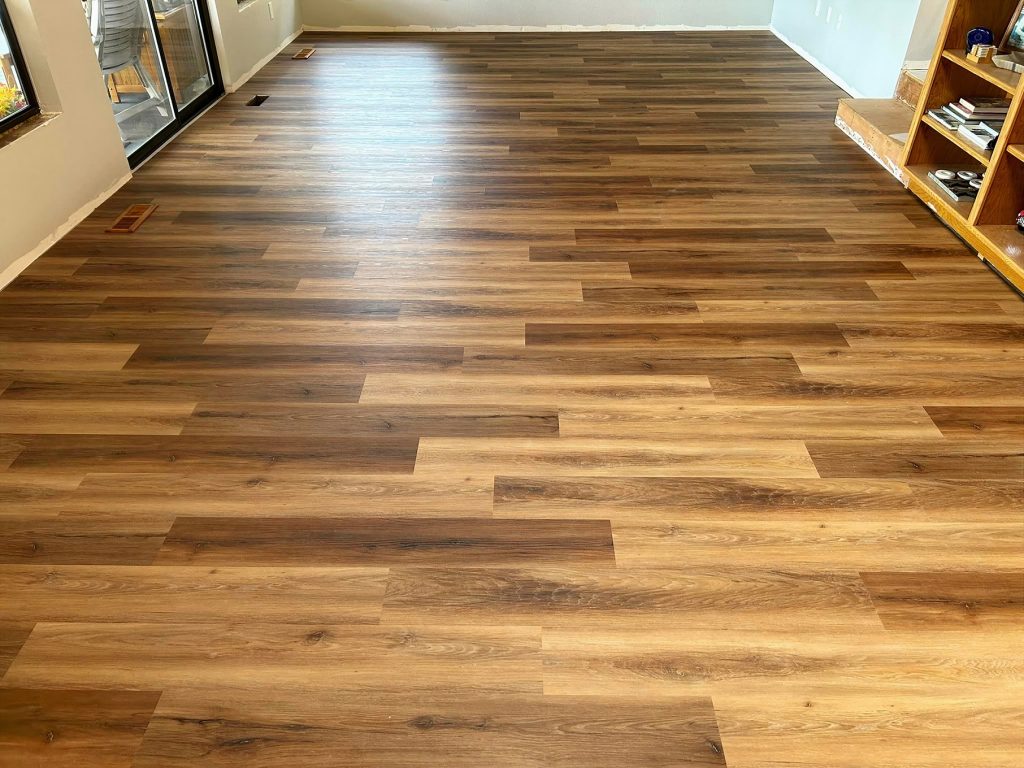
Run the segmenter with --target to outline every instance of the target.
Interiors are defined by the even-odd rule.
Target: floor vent
[[[270,97],[267,95],[256,95],[247,102],[246,101],[246,105],[256,107],[260,106]]]
[[[309,59],[317,49],[311,47],[307,47],[302,49],[291,58],[298,60],[302,60]]]
[[[129,234],[135,232],[144,222],[158,207],[156,204],[135,204],[130,206],[120,215],[106,232],[114,234]]]

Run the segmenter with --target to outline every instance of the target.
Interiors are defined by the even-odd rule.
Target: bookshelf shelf
[[[1022,75],[1008,70],[1001,69],[990,63],[975,63],[970,61],[962,50],[944,50],[943,57],[983,79],[1003,89],[1009,94],[1016,94],[1020,86]]]
[[[957,230],[968,225],[974,206],[974,201],[955,201],[928,177],[929,172],[935,170],[930,166],[909,166],[904,169],[910,182],[910,189],[924,202]]]
[[[989,166],[992,155],[992,152],[984,152],[971,145],[963,139],[957,134],[945,128],[933,118],[926,114],[923,118],[923,122],[950,141],[964,152],[970,155],[979,162],[986,168]]]
[[[989,27],[999,35],[1016,17],[1021,0],[949,0],[943,25],[902,159],[908,188],[1017,289],[1024,294],[1024,236],[1014,226],[1018,213],[1024,209],[1024,86],[1021,74],[998,68],[988,62],[972,63],[963,51],[968,31],[976,27]],[[983,152],[929,116],[928,111],[967,97],[1010,98],[1010,104],[1003,129],[993,152]],[[985,180],[976,200],[956,202],[927,176],[939,169],[985,171]]]

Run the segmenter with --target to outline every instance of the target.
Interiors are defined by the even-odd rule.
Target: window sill
[[[60,115],[60,113],[40,113],[29,118],[0,134],[0,149],[1,149],[15,142],[26,135],[44,126]]]

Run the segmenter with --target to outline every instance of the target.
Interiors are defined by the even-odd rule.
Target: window
[[[28,76],[27,68],[24,63],[4,1],[0,0],[0,132],[38,113],[39,109]]]

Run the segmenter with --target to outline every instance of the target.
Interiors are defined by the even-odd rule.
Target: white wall
[[[916,27],[921,0],[775,0],[771,26],[777,34],[854,96],[863,97],[888,98],[892,96],[900,73],[907,58],[910,41]]]
[[[301,30],[302,22],[299,6],[301,0],[255,0],[241,5],[235,0],[212,0],[210,6],[221,69],[226,90],[233,91],[258,70]]]
[[[379,28],[388,29],[412,27],[446,29],[481,27],[505,28],[668,27],[766,27],[770,23],[773,0],[301,0],[303,20],[307,28]]]
[[[0,148],[0,286],[5,285],[37,255],[55,242],[129,177],[129,169],[92,45],[80,0],[8,0],[8,6],[43,110],[60,114]]]

